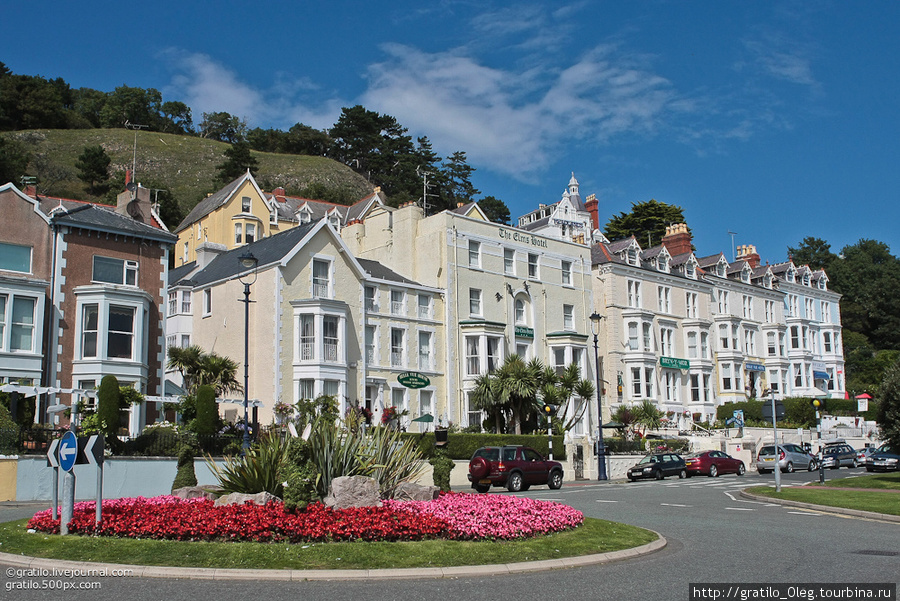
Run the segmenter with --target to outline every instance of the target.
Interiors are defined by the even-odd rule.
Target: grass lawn
[[[585,518],[584,525],[574,530],[520,541],[485,542],[453,541],[321,543],[293,544],[183,542],[52,535],[26,533],[26,520],[0,524],[0,551],[36,557],[82,561],[141,565],[222,568],[267,569],[359,569],[437,567],[510,563],[570,557],[627,549],[657,540],[657,534],[636,527],[603,520]]]
[[[833,507],[839,507],[895,515],[900,515],[900,493],[890,491],[900,490],[900,472],[891,474],[881,474],[833,480],[825,483],[825,489],[816,484],[799,487],[782,487],[781,493],[776,493],[774,487],[755,487],[748,489],[748,492],[768,497]],[[834,488],[846,488],[846,490],[834,490]]]

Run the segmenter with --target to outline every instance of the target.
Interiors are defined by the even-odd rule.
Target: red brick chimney
[[[661,242],[673,257],[683,254],[688,253],[692,251],[692,237],[685,223],[678,223],[666,227],[666,232]]]
[[[283,202],[285,198],[283,198],[286,194],[286,190],[282,187],[278,187],[272,190],[272,194],[276,197],[282,197],[279,200]]]
[[[753,245],[742,245],[737,248],[736,260],[744,260],[753,268],[759,267],[761,262],[760,257],[755,246]]]
[[[585,209],[591,214],[592,227],[592,231],[595,230],[600,229],[598,211],[599,202],[596,197],[596,194],[590,194],[584,202]]]

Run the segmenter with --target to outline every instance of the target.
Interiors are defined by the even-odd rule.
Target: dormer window
[[[660,255],[657,260],[657,267],[659,271],[669,273],[669,264],[668,257],[664,255]]]
[[[795,274],[793,270],[790,270],[786,272],[786,281],[792,284],[795,280]]]
[[[311,220],[311,213],[307,210],[302,210],[299,216],[300,222],[300,223],[305,224],[305,223],[309,223]]]
[[[689,261],[685,264],[684,269],[685,276],[691,279],[696,279],[696,269],[694,263]]]
[[[810,278],[809,274],[805,274],[803,278],[803,285],[808,286],[810,286]]]
[[[824,277],[823,277],[818,280],[818,288],[821,290],[826,290],[826,281]]]
[[[764,287],[768,289],[771,289],[773,284],[773,279],[771,274],[767,274],[764,278]]]
[[[627,253],[626,260],[629,265],[638,265],[638,254],[636,248],[632,246],[628,249]]]
[[[741,270],[741,281],[745,283],[750,283],[750,268],[746,268]]]
[[[726,266],[724,262],[719,262],[716,266],[716,275],[723,278],[726,277]]]

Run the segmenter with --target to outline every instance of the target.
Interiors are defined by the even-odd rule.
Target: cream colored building
[[[364,222],[346,226],[341,234],[353,255],[376,260],[406,278],[447,292],[442,314],[435,317],[447,327],[440,355],[445,357],[446,376],[435,415],[442,424],[479,425],[484,416],[472,408],[469,398],[477,377],[499,366],[511,354],[540,359],[545,364],[561,368],[573,362],[581,367],[582,376],[593,380],[593,352],[588,350],[590,327],[587,316],[592,312],[589,249],[586,245],[560,240],[489,222],[475,203],[428,217],[414,203],[395,210],[372,211]],[[586,411],[571,436],[587,436],[590,412]]]
[[[277,401],[292,403],[325,394],[337,397],[342,413],[351,405],[368,406],[377,421],[386,405],[408,412],[402,421],[414,430],[419,426],[409,420],[434,410],[443,387],[443,325],[437,317],[444,312],[442,291],[407,279],[374,261],[356,260],[326,219],[305,224],[230,251],[211,245],[201,247],[195,270],[173,272],[178,279],[169,283],[180,294],[190,290],[190,342],[210,352],[230,357],[241,365],[239,373],[242,382],[244,359],[244,281],[252,281],[248,323],[250,398],[260,401],[259,422],[270,423],[274,417],[272,410]],[[398,374],[411,370],[426,374],[431,384],[414,392],[397,383]],[[237,258],[249,251],[260,261],[255,273],[246,273]],[[186,315],[176,315],[169,321],[182,323]],[[239,417],[239,412],[226,417]]]

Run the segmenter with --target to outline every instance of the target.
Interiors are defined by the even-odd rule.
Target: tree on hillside
[[[249,169],[254,176],[258,170],[259,166],[258,160],[252,156],[249,143],[242,140],[234,143],[227,149],[223,153],[226,159],[224,163],[220,164],[216,168],[219,172],[219,177],[222,182],[230,182],[243,174]]]
[[[887,372],[876,399],[879,403],[878,415],[876,420],[879,426],[881,436],[888,442],[895,451],[900,448],[900,363],[896,363]]]
[[[232,144],[246,140],[248,128],[245,121],[226,112],[202,113],[202,120],[199,126],[199,133],[201,137],[228,143]]]
[[[821,239],[813,237],[805,237],[797,247],[787,247],[788,255],[793,261],[795,265],[806,265],[815,270],[825,269],[827,271],[832,262],[839,257],[831,252],[829,243]]]
[[[492,222],[502,224],[509,225],[510,221],[510,212],[508,207],[503,201],[492,196],[487,196],[478,201],[478,205]]]
[[[75,118],[70,126],[80,128],[101,128],[101,114],[108,98],[106,93],[90,88],[83,87],[73,91],[73,110],[75,114]]]
[[[284,144],[279,151],[283,153],[316,156],[326,156],[333,141],[326,132],[311,127],[301,123],[297,123],[290,128],[286,134]]]
[[[108,189],[108,184],[110,176],[109,172],[109,168],[111,161],[104,148],[100,145],[85,147],[75,163],[75,167],[79,170],[77,177],[88,185],[88,190],[91,195],[97,195],[105,193]]]
[[[193,125],[191,109],[185,103],[178,101],[169,101],[163,103],[160,108],[161,114],[161,124],[160,131],[167,133],[182,135],[188,134],[193,132]]]
[[[672,224],[685,222],[683,211],[681,207],[664,203],[652,199],[645,202],[632,203],[632,210],[612,217],[607,223],[604,233],[609,240],[616,240],[629,237],[633,235],[644,249],[659,245],[665,233],[666,227]]]
[[[8,74],[0,78],[0,130],[44,129],[58,129],[65,128],[67,124],[67,112],[66,107],[71,106],[72,98],[70,87],[62,79],[50,80],[40,77]]]
[[[20,179],[26,172],[30,157],[25,148],[21,143],[15,140],[0,137],[0,185],[10,182],[20,185]]]
[[[441,192],[447,208],[456,208],[460,203],[465,204],[474,201],[474,196],[480,193],[471,182],[471,177],[475,169],[467,164],[466,152],[456,151],[441,164],[446,180],[446,188]]]
[[[127,86],[123,85],[116,88],[113,92],[109,93],[106,101],[100,112],[100,119],[101,127],[108,128],[119,128],[124,127],[126,122],[135,125],[143,125],[154,131],[160,131],[160,113],[162,101],[162,96],[160,92],[152,87],[147,89]]]

